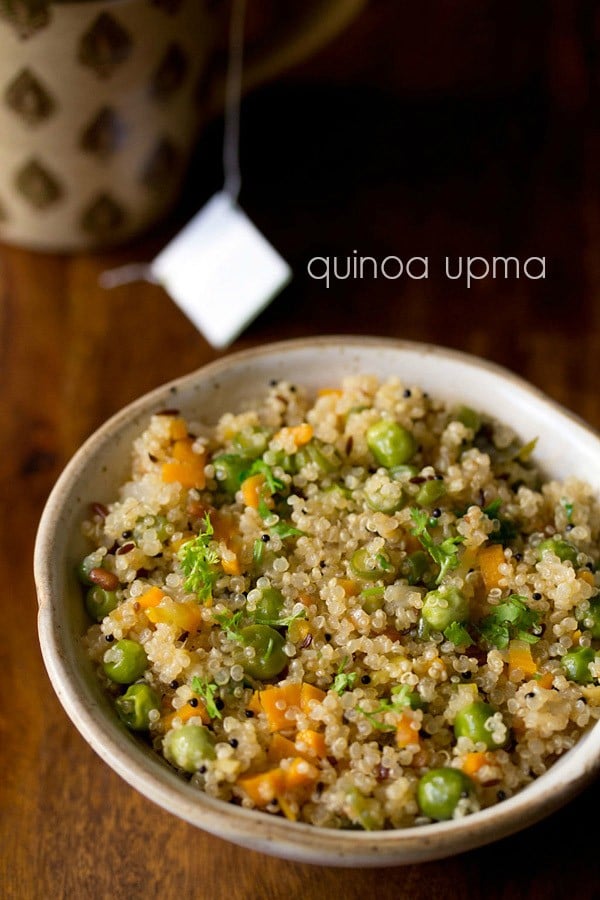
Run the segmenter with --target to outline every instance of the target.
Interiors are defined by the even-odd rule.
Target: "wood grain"
[[[360,24],[316,59],[247,99],[243,120],[244,207],[295,268],[295,280],[236,342],[233,350],[287,337],[337,333],[381,334],[453,346],[492,359],[525,377],[599,429],[600,425],[600,197],[598,181],[597,72],[587,24],[593,4],[574,4],[579,15],[559,21],[570,42],[565,49],[558,32],[506,80],[489,64],[480,90],[458,77],[445,85],[438,69],[434,85],[406,84],[389,60],[378,62],[377,47],[391,51],[396,5],[379,0]],[[0,246],[0,470],[2,509],[0,520],[2,639],[0,646],[0,896],[9,900],[53,898],[210,898],[216,900],[359,898],[426,900],[462,897],[548,900],[568,894],[581,900],[597,896],[600,872],[595,822],[600,796],[597,784],[561,811],[519,835],[453,859],[386,870],[340,870],[294,864],[241,849],[192,828],[144,800],[108,768],[82,740],[65,715],[46,678],[38,646],[31,560],[36,525],[51,487],[68,458],[98,425],[136,396],[218,356],[158,287],[141,283],[106,292],[97,285],[102,269],[133,259],[147,260],[218,185],[220,125],[217,121],[204,134],[181,206],[172,220],[129,247],[105,254],[72,256],[34,254],[19,248]],[[339,280],[328,289],[307,277],[306,265],[312,255],[350,256],[354,250],[373,257],[429,255],[433,267],[428,281]],[[468,288],[443,276],[440,260],[463,255],[546,256],[548,273],[544,281],[485,279]],[[580,102],[562,103],[564,85],[583,85]]]

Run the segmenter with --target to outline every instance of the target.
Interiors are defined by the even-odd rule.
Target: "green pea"
[[[420,778],[417,788],[417,800],[422,813],[429,818],[436,820],[447,820],[451,819],[461,798],[469,797],[474,798],[476,793],[474,782],[465,773],[458,769],[447,767],[441,767],[430,771]]]
[[[266,463],[271,467],[280,467],[285,472],[289,474],[296,474],[297,468],[296,454],[290,455],[281,450],[273,451],[271,450],[266,452],[263,458]]]
[[[151,722],[150,715],[154,710],[158,711],[160,707],[160,700],[155,691],[145,682],[130,685],[124,694],[116,699],[115,706],[120,719],[133,731],[148,731]]]
[[[335,449],[331,446],[322,443],[312,439],[309,443],[296,452],[295,457],[297,468],[300,469],[307,464],[311,462],[315,464],[323,474],[330,474],[339,468],[341,461]]]
[[[370,426],[367,430],[366,436],[368,446],[378,464],[387,468],[392,468],[407,463],[412,457],[416,451],[417,446],[413,435],[406,429],[394,421],[383,419]]]
[[[251,426],[235,434],[232,440],[233,447],[237,453],[246,459],[252,460],[262,456],[268,446],[269,434],[263,429],[257,426]]]
[[[573,681],[579,684],[588,684],[593,681],[593,677],[588,666],[596,659],[596,652],[590,647],[583,647],[563,655],[561,660],[561,664],[568,678]]]
[[[369,616],[373,614],[384,606],[383,588],[373,587],[362,591],[360,596],[362,608]]]
[[[284,598],[280,591],[274,588],[263,588],[261,592],[261,598],[257,603],[253,617],[256,623],[268,624],[279,619],[284,603]]]
[[[578,552],[577,548],[572,544],[566,541],[557,539],[548,539],[541,542],[537,547],[537,551],[538,559],[542,559],[545,552],[550,552],[557,556],[562,561],[570,561],[576,564]]]
[[[350,567],[353,573],[361,579],[373,581],[383,577],[394,570],[386,553],[380,552],[374,556],[364,547],[356,550],[353,554],[350,561]]]
[[[407,579],[409,584],[413,585],[426,580],[426,576],[431,572],[431,559],[428,553],[423,550],[418,550],[407,556],[403,562],[402,567],[403,573]]]
[[[102,567],[102,563],[95,562],[95,554],[90,554],[82,559],[76,569],[77,576],[80,583],[86,586],[92,586],[94,583],[89,576],[92,569]]]
[[[600,639],[600,594],[590,600],[589,610],[585,615],[583,621],[585,626],[590,632],[593,639]]]
[[[85,594],[85,606],[88,613],[96,621],[100,622],[116,608],[118,604],[117,592],[103,589],[97,585],[92,585]]]
[[[148,661],[144,648],[137,642],[127,639],[121,639],[104,653],[103,666],[106,675],[113,681],[120,684],[131,684],[142,676],[147,667]]]
[[[404,506],[404,497],[402,487],[399,482],[387,480],[381,483],[378,474],[367,480],[365,487],[365,498],[370,508],[390,515]]]
[[[283,649],[285,641],[281,634],[273,628],[265,624],[254,624],[242,628],[239,633],[241,642],[247,647],[251,647],[256,651],[253,658],[242,657],[241,664],[248,675],[259,680],[267,680],[276,676],[288,665],[289,660]]]
[[[451,587],[442,587],[426,594],[422,608],[422,619],[431,629],[441,632],[454,622],[462,623],[468,621],[469,615],[469,605],[467,600],[457,588]]]
[[[460,422],[466,427],[476,433],[480,430],[482,423],[480,415],[470,407],[464,406],[459,406],[454,413],[454,418]]]
[[[173,531],[167,519],[164,515],[143,516],[134,526],[133,531],[133,537],[136,542],[142,540],[146,531],[150,529],[155,529],[158,540],[162,543],[168,540]]]
[[[187,724],[168,732],[163,742],[163,749],[166,759],[174,765],[189,773],[193,773],[199,769],[207,759],[211,760],[216,758],[213,737],[205,726]]]
[[[216,456],[211,460],[215,471],[215,477],[220,489],[233,496],[237,491],[242,481],[243,475],[248,468],[248,460],[242,456],[228,453],[224,453]]]
[[[422,507],[430,507],[446,493],[446,487],[443,481],[439,479],[433,479],[427,481],[420,486],[415,499],[417,504]]]
[[[347,792],[345,798],[345,809],[351,821],[359,825],[365,830],[370,831],[383,829],[384,815],[377,800],[366,797],[356,788],[350,788]]]
[[[475,743],[484,743],[487,749],[492,750],[507,746],[510,741],[510,735],[507,728],[506,737],[500,742],[496,742],[491,731],[486,728],[486,723],[495,713],[494,708],[489,704],[482,701],[474,701],[459,710],[455,717],[454,732],[456,737],[468,737]]]

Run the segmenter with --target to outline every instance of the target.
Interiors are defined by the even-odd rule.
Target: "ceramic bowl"
[[[560,478],[574,473],[586,479],[600,494],[600,438],[589,427],[513,374],[485,361],[439,347],[375,338],[336,336],[281,342],[226,356],[191,374],[150,392],[119,412],[88,439],[67,466],[50,495],[40,523],[35,550],[35,572],[39,603],[39,635],[43,657],[52,685],[72,722],[100,757],[130,785],[164,809],[206,831],[237,844],[283,858],[324,865],[384,867],[446,857],[498,839],[526,827],[562,806],[593,779],[600,765],[600,724],[591,730],[543,776],[503,803],[458,820],[376,833],[322,829],[223,803],[194,790],[121,724],[101,690],[80,640],[88,625],[73,570],[86,549],[78,530],[91,501],[111,501],[127,470],[131,440],[143,430],[151,413],[173,406],[213,424],[221,412],[239,407],[261,394],[270,379],[286,379],[314,388],[334,384],[347,373],[371,373],[383,378],[394,375],[445,400],[475,407],[511,424],[523,439],[539,436],[536,457],[546,472]]]

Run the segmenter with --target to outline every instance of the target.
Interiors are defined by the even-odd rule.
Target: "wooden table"
[[[244,207],[295,268],[295,280],[234,344],[233,350],[281,338],[338,332],[385,335],[444,344],[489,358],[522,375],[595,426],[600,428],[600,195],[597,168],[600,147],[592,105],[558,109],[540,78],[490,92],[404,94],[367,76],[348,89],[341,80],[323,78],[327,58],[248,98],[244,116]],[[218,356],[158,287],[141,283],[106,292],[97,285],[100,271],[131,259],[148,260],[218,183],[219,123],[204,134],[186,199],[171,222],[126,249],[95,255],[46,255],[0,246],[1,512],[0,524],[2,630],[0,700],[0,896],[9,900],[36,898],[209,898],[219,900],[354,898],[509,898],[598,897],[600,869],[595,820],[600,801],[598,784],[547,820],[497,844],[447,860],[385,870],[340,870],[295,864],[243,850],[192,828],[146,801],[114,774],[75,731],[52,691],[39,654],[31,560],[36,527],[47,495],[63,466],[84,439],[111,414],[143,392]],[[329,288],[307,276],[311,256],[352,256],[353,251],[376,258],[430,256],[428,280],[334,280]],[[443,259],[470,256],[546,256],[546,280],[485,278],[468,287],[443,275]],[[350,58],[357,32],[346,50],[336,46],[337,58]]]

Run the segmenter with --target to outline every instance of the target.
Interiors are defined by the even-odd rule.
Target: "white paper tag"
[[[228,193],[220,192],[213,197],[175,237],[149,265],[150,275],[163,286],[174,301],[214,347],[223,348],[231,343],[289,281],[292,273],[289,266],[258,230]]]

